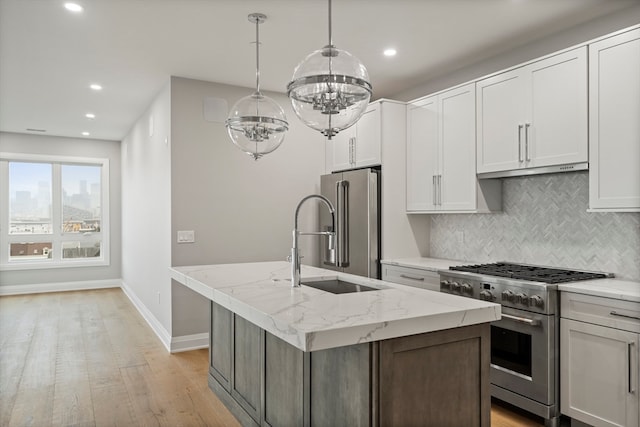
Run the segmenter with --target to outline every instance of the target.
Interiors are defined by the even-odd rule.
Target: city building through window
[[[0,247],[0,269],[20,269],[109,265],[108,215],[108,193],[109,174],[108,159],[102,159],[25,155],[9,153],[0,153],[0,214],[2,243]]]

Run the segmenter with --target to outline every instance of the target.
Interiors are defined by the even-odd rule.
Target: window
[[[108,203],[109,164],[107,159],[99,159],[10,154],[0,152],[0,229],[2,241],[0,245],[0,270],[17,269],[92,266],[109,264]]]

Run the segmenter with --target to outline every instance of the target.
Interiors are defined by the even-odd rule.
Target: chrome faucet
[[[295,210],[293,236],[293,243],[290,256],[291,266],[291,277],[292,287],[300,287],[300,264],[301,258],[298,251],[298,236],[303,235],[323,235],[328,236],[328,250],[335,251],[335,241],[336,237],[335,226],[335,209],[329,200],[323,196],[314,194],[305,197],[300,201]],[[327,207],[332,217],[332,226],[330,231],[302,232],[298,231],[298,217],[301,206],[308,200],[313,198],[316,198],[322,201]]]

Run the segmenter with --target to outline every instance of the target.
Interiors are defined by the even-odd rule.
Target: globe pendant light
[[[283,109],[273,100],[260,92],[259,51],[259,25],[266,20],[266,15],[259,13],[248,14],[248,20],[256,25],[256,91],[252,94],[239,100],[233,107],[225,123],[229,136],[237,147],[251,156],[256,160],[278,148],[284,140],[285,132],[289,129]]]
[[[319,131],[330,139],[340,131],[354,125],[366,110],[372,93],[372,88],[366,68],[359,60],[348,52],[337,48],[333,44],[331,26],[331,0],[328,0],[329,10],[329,44],[307,56],[296,68],[291,82],[287,85],[287,92],[296,115],[308,126]]]

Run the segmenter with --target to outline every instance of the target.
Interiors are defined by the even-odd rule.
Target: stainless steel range
[[[493,396],[544,418],[546,427],[557,427],[560,415],[559,394],[559,300],[557,290],[557,283],[613,277],[606,273],[570,270],[504,262],[490,264],[454,266],[447,270],[440,270],[440,291],[501,304],[502,319],[491,324],[491,391]]]

